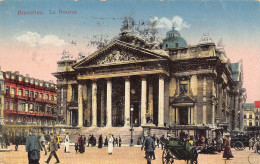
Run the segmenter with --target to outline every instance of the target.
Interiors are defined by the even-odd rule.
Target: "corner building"
[[[32,128],[36,129],[39,131],[45,131],[47,132],[54,129],[54,126],[57,122],[57,110],[56,100],[57,102],[56,86],[53,82],[49,82],[33,78],[28,75],[24,76],[16,72],[4,71],[6,72],[0,70],[0,93],[1,107],[0,105],[1,113],[1,123],[3,132],[12,135],[21,135],[26,136]]]
[[[156,131],[170,129],[176,131],[178,136],[181,132],[191,135],[211,135],[206,130],[219,130],[225,133],[229,133],[233,131],[239,131],[239,120],[240,116],[239,109],[239,95],[247,93],[242,87],[242,67],[234,72],[231,67],[231,64],[222,47],[217,47],[208,35],[204,35],[197,45],[188,46],[185,40],[181,38],[179,32],[173,29],[167,33],[166,39],[160,44],[152,44],[147,42],[143,39],[128,32],[124,31],[110,44],[90,55],[76,60],[69,60],[69,55],[64,52],[62,58],[58,63],[58,71],[52,74],[57,78],[58,93],[58,105],[67,125],[77,127],[129,127],[132,119],[135,127],[140,126],[144,128],[148,127]],[[134,107],[133,116],[131,120],[130,111],[130,107]],[[236,84],[239,81],[241,85]],[[232,78],[236,75],[236,79]]]

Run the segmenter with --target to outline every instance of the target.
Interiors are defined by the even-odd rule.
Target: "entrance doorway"
[[[186,107],[180,107],[179,110],[179,115],[180,125],[187,125],[188,123],[188,108]]]
[[[72,126],[77,126],[78,124],[78,111],[76,110],[72,110],[71,114],[72,112]]]

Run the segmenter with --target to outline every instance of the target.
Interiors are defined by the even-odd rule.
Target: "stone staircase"
[[[82,127],[84,128],[76,129],[65,129],[65,131],[61,132],[60,135],[61,139],[64,139],[67,132],[69,132],[70,140],[71,143],[73,143],[77,142],[77,137],[78,139],[79,134],[84,135],[88,138],[88,136],[93,134],[94,136],[97,140],[97,142],[100,135],[101,133],[102,135],[104,140],[106,136],[107,136],[110,134],[114,135],[114,138],[118,138],[120,135],[122,142],[122,144],[130,144],[131,135],[130,134],[130,127]],[[143,128],[141,127],[134,127],[133,136],[133,143],[136,144],[137,144],[138,137],[142,137],[143,135]]]

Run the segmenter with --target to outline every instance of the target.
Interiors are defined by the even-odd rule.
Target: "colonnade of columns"
[[[149,103],[147,105],[147,77],[145,76],[141,76],[141,125],[145,125],[147,123],[146,120],[146,113],[148,113],[148,111],[151,115],[153,112],[153,103],[153,99],[152,95],[153,93],[151,85],[150,87],[149,85],[148,96]],[[160,75],[159,80],[159,87],[158,108],[158,126],[164,126],[164,77]],[[110,78],[106,78],[107,85],[106,106],[106,127],[111,127],[112,125],[112,82]],[[125,112],[124,119],[124,126],[128,127],[129,125],[130,127],[130,106],[131,102],[130,97],[130,77],[125,77],[125,91],[124,114]],[[97,125],[97,84],[96,79],[92,81],[92,120],[92,124],[91,122],[92,127],[96,127]],[[83,84],[79,84],[78,89],[78,127],[82,127],[83,125]],[[148,106],[149,110],[146,110]]]

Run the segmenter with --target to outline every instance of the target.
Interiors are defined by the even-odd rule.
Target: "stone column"
[[[194,108],[190,108],[191,112],[191,124],[194,124]]]
[[[72,88],[71,84],[68,84],[67,93],[67,102],[70,102],[72,98]],[[45,95],[45,94],[44,93],[44,95]]]
[[[197,125],[197,104],[195,104],[194,107],[194,116],[193,114],[194,118],[194,124]]]
[[[159,95],[158,102],[159,100],[158,105],[158,126],[160,127],[164,127],[164,78],[161,74],[159,77]]]
[[[191,116],[190,107],[188,107],[188,108],[188,124],[191,124],[191,119],[190,114]]]
[[[145,116],[147,108],[147,82],[145,76],[143,76],[141,77],[142,81],[141,84],[142,82],[141,93],[141,125],[142,125],[146,124],[146,120]]]
[[[70,110],[67,110],[66,113],[66,117],[67,115],[66,120],[66,124],[69,125],[70,125]]]
[[[125,122],[124,126],[130,126],[130,81],[129,77],[125,77]]]
[[[174,108],[171,106],[172,117],[172,121],[175,125],[176,123],[176,117],[175,119],[176,115],[176,108]]]
[[[112,125],[112,118],[111,120],[112,114],[112,84],[111,79],[107,79],[107,104],[106,117],[107,115],[106,123],[106,127],[111,127]]]
[[[174,109],[176,110],[176,116],[175,114],[176,121],[175,119],[176,124],[179,124],[179,108]]]
[[[153,87],[151,83],[149,86],[149,90],[148,88],[149,92],[148,99],[148,105],[149,113],[152,120],[153,118]]]
[[[206,87],[207,85],[206,84],[207,80],[206,82],[206,77],[204,77],[203,80],[203,110],[202,108],[203,112],[203,122],[202,120],[203,124],[206,124],[207,118],[207,113],[206,108],[207,110],[206,101],[207,97],[206,96]]]
[[[92,127],[96,127],[97,125],[97,85],[96,80],[93,80],[92,83]]]
[[[83,99],[82,88],[83,88],[82,84],[79,84],[78,87],[78,127],[83,127]]]
[[[102,128],[105,124],[105,117],[104,117],[106,113],[105,112],[105,104],[106,106],[105,101],[105,91],[103,87],[101,90],[101,94],[100,92],[101,96],[101,102],[100,107],[101,109],[100,114],[100,118],[101,126]],[[103,86],[103,83],[102,84]]]

